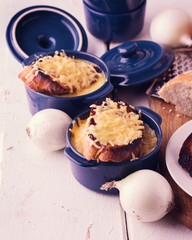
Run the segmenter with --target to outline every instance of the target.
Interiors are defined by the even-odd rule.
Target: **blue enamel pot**
[[[33,115],[39,111],[49,108],[53,108],[61,110],[65,112],[73,118],[79,114],[83,111],[89,108],[90,105],[99,99],[103,99],[107,96],[109,96],[113,89],[113,87],[110,81],[110,76],[109,71],[105,63],[101,59],[94,55],[86,52],[76,51],[65,51],[67,56],[74,57],[78,59],[85,60],[94,64],[100,67],[100,68],[104,73],[107,80],[100,88],[95,91],[85,95],[70,97],[65,97],[51,96],[34,91],[27,86],[25,86],[26,90],[27,98],[30,111]],[[54,55],[55,52],[51,52],[49,53],[37,53],[31,56],[24,60],[23,65],[29,65],[36,60],[38,56],[47,55]]]
[[[106,42],[125,42],[132,39],[138,35],[141,31],[143,29],[145,12],[146,6],[146,0],[144,0],[140,6],[133,10],[121,13],[107,13],[99,11],[96,10],[89,5],[88,5],[86,1],[84,0],[83,3],[84,11],[86,22],[87,28],[91,34],[97,38]]]
[[[113,88],[110,82],[108,68],[104,62],[96,56],[86,52],[88,44],[88,42],[85,30],[77,19],[69,13],[61,9],[55,7],[43,5],[38,5],[22,9],[12,17],[7,27],[6,34],[6,39],[10,50],[17,60],[23,64],[24,66],[29,65],[41,55],[53,55],[57,51],[64,50],[67,55],[80,59],[88,61],[99,66],[104,73],[107,80],[99,89],[91,93],[85,95],[72,97],[62,97],[50,96],[34,91],[27,87],[26,90],[29,108],[32,115],[41,110],[48,108],[55,108],[64,111],[73,118],[78,114],[87,109],[94,102],[98,99],[103,98],[109,95]]]
[[[87,188],[96,192],[111,194],[118,194],[118,189],[113,189],[109,191],[103,191],[99,189],[104,183],[115,180],[120,180],[124,178],[128,175],[138,170],[145,169],[150,169],[155,170],[159,159],[159,153],[161,145],[162,139],[162,134],[160,126],[161,122],[161,118],[158,114],[151,110],[147,108],[143,107],[137,107],[136,110],[137,111],[141,110],[142,119],[150,128],[154,130],[157,138],[157,145],[153,151],[147,155],[133,161],[123,162],[119,163],[115,163],[91,161],[86,160],[84,156],[79,153],[72,145],[70,140],[71,136],[70,130],[73,126],[73,121],[70,124],[66,135],[67,139],[67,146],[64,151],[65,156],[70,160],[72,173],[78,182]],[[89,114],[89,110],[79,115],[73,119],[75,122],[78,118],[82,119],[86,119]]]

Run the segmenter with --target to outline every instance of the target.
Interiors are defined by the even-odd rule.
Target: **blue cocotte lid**
[[[65,11],[58,8],[49,6],[40,5],[26,8],[17,13],[10,21],[7,28],[6,35],[7,42],[10,49],[13,54],[20,63],[29,56],[35,53],[40,52],[44,53],[57,50],[73,50],[86,51],[88,43],[86,34],[82,26],[77,19],[70,14]]]
[[[124,87],[135,86],[143,84],[151,80],[165,72],[169,68],[172,63],[174,58],[173,50],[167,47],[164,47],[154,42],[150,41],[130,41],[122,44],[110,50],[104,54],[101,58],[105,62],[109,69],[111,76],[111,80],[112,84],[116,87]]]

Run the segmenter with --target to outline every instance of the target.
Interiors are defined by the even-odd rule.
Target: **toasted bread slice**
[[[30,65],[26,67],[25,67],[23,71],[20,73],[18,77],[23,81],[24,81],[26,86],[35,91],[38,92],[49,95],[64,95],[69,94],[70,90],[71,89],[67,86],[62,86],[57,82],[52,80],[52,78],[48,75],[47,75],[40,71],[39,70],[37,74],[34,70],[33,72],[33,67],[34,66]]]
[[[192,178],[192,132],[186,139],[183,144],[180,151],[179,156],[178,163],[179,161],[179,163],[182,167],[184,169],[188,172],[189,172],[189,173]]]
[[[39,58],[30,65],[24,68],[18,77],[25,82],[25,85],[35,91],[49,95],[58,96],[62,96],[72,94],[69,96],[84,94],[83,90],[87,93],[85,90],[90,88],[90,92],[94,91],[104,84],[106,80],[105,76],[102,70],[97,66],[89,62],[79,59],[72,58],[67,56],[63,52],[57,53],[53,56],[49,56],[49,55]],[[99,84],[93,84],[97,82]],[[95,86],[92,89],[91,86]]]
[[[108,98],[100,106],[96,105],[93,105],[90,114],[89,118],[87,120],[85,135],[83,146],[83,155],[89,160],[94,160],[106,162],[118,162],[129,161],[139,157],[141,152],[143,133],[144,126],[139,114],[135,110],[132,106],[127,105],[122,102],[115,102]]]

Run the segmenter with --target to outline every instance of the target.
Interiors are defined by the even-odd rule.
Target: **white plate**
[[[187,171],[182,168],[178,163],[179,153],[184,141],[189,135],[192,131],[192,120],[190,120],[190,121],[181,126],[179,129],[177,129],[171,137],[167,145],[166,152],[166,164],[171,176],[178,185],[181,188],[187,193],[191,196],[192,196],[192,178]]]

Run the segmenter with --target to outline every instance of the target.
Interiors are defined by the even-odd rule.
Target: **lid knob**
[[[121,44],[118,48],[118,51],[123,58],[133,57],[136,53],[137,49],[137,43],[133,42],[129,42],[131,43],[125,43]]]

